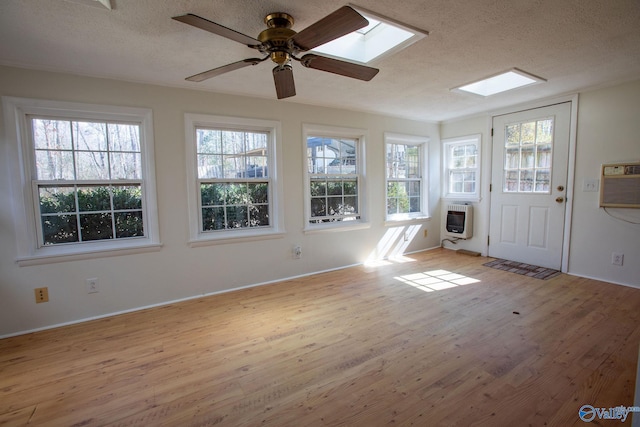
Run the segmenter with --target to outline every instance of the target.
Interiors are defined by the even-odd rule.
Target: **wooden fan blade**
[[[369,24],[367,20],[352,8],[348,6],[344,6],[294,35],[290,38],[296,46],[302,51],[309,50],[350,33],[366,26]]]
[[[262,59],[258,58],[251,58],[236,62],[228,64],[224,66],[212,69],[186,78],[186,80],[194,82],[200,82],[225,73],[246,67],[250,65],[255,65],[261,62],[268,57]]]
[[[294,96],[296,95],[292,67],[288,64],[281,67],[279,66],[275,67],[273,70],[274,81],[278,99],[281,99]]]
[[[241,33],[196,15],[192,14],[185,14],[185,15],[173,17],[172,19],[179,21],[227,38],[253,48],[256,48],[261,45],[260,41]]]
[[[306,54],[300,60],[301,64],[308,68],[316,69],[337,74],[344,76],[366,81],[371,80],[379,71],[378,69],[322,56],[313,54]]]

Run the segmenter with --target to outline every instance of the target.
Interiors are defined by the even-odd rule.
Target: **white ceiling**
[[[365,82],[302,67],[298,62],[293,62],[297,96],[280,101],[336,107],[420,120],[441,121],[506,107],[525,102],[640,78],[640,0],[353,0],[355,5],[429,32],[429,36],[396,54],[373,63],[381,71],[371,82]],[[256,55],[256,51],[235,42],[173,20],[172,16],[193,13],[253,37],[266,27],[262,21],[266,14],[277,11],[290,13],[295,19],[294,30],[299,31],[347,3],[342,0],[111,0],[113,10],[83,4],[91,0],[1,0],[0,5],[0,64],[209,91],[276,99],[270,61],[197,83],[187,82],[184,77]],[[515,67],[547,79],[545,83],[486,98],[452,92],[450,88]]]

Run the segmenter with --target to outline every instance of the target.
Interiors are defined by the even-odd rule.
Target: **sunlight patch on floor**
[[[421,273],[416,273],[394,277],[394,279],[411,286],[426,292],[432,292],[476,283],[480,282],[480,280],[445,270],[433,270]]]

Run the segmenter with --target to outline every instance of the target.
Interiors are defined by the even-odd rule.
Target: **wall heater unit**
[[[447,211],[445,233],[446,236],[462,239],[468,239],[472,237],[473,219],[473,208],[471,205],[451,204],[447,206]]]
[[[601,174],[600,197],[600,207],[633,208],[640,208],[640,162],[636,163],[618,164],[606,164],[602,165]]]

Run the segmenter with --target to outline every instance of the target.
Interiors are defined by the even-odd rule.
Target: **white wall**
[[[605,89],[580,94],[578,118],[575,180],[576,185],[573,204],[572,234],[569,263],[569,271],[574,274],[640,287],[640,225],[627,223],[609,216],[603,209],[598,207],[599,192],[583,192],[583,183],[585,179],[599,179],[601,163],[640,161],[640,81]],[[640,224],[640,209],[609,209],[612,214]],[[611,252],[624,253],[624,266],[616,266],[611,264]]]
[[[383,132],[391,132],[431,137],[429,151],[431,220],[408,224],[419,227],[408,247],[401,239],[390,246],[408,252],[439,246],[440,210],[439,201],[440,145],[437,124],[304,105],[268,99],[257,99],[59,74],[0,67],[0,96],[8,96],[149,108],[153,109],[159,218],[162,249],[158,252],[20,267],[15,263],[16,249],[10,203],[0,203],[0,337],[31,330],[171,301],[364,262],[393,227],[384,225],[385,202]],[[186,165],[184,145],[184,112],[247,117],[280,121],[282,125],[286,234],[284,238],[192,248],[187,245],[188,225],[186,198]],[[322,124],[367,129],[369,135],[366,149],[371,228],[362,230],[314,234],[303,234],[303,154],[302,123]],[[3,133],[0,149],[0,199],[11,200],[6,151],[7,140]],[[50,303],[35,304],[33,288],[49,287]],[[100,293],[86,294],[85,278],[99,278]],[[303,252],[302,260],[294,260],[290,253],[294,244],[301,244]],[[424,237],[423,227],[428,230],[428,237]]]
[[[640,287],[640,225],[613,218],[598,206],[599,192],[583,192],[584,179],[599,179],[600,164],[613,162],[640,161],[640,80],[579,94],[576,142],[576,158],[572,207],[573,211],[568,268],[570,274],[604,280],[616,283]],[[441,139],[477,133],[483,133],[482,148],[483,168],[482,177],[483,200],[475,204],[474,238],[466,242],[459,242],[454,249],[463,248],[485,253],[488,228],[489,199],[488,194],[491,142],[488,132],[488,116],[441,123]],[[640,209],[615,209],[610,212],[633,222],[640,222]],[[611,264],[611,252],[624,253],[624,266],[615,266]]]

